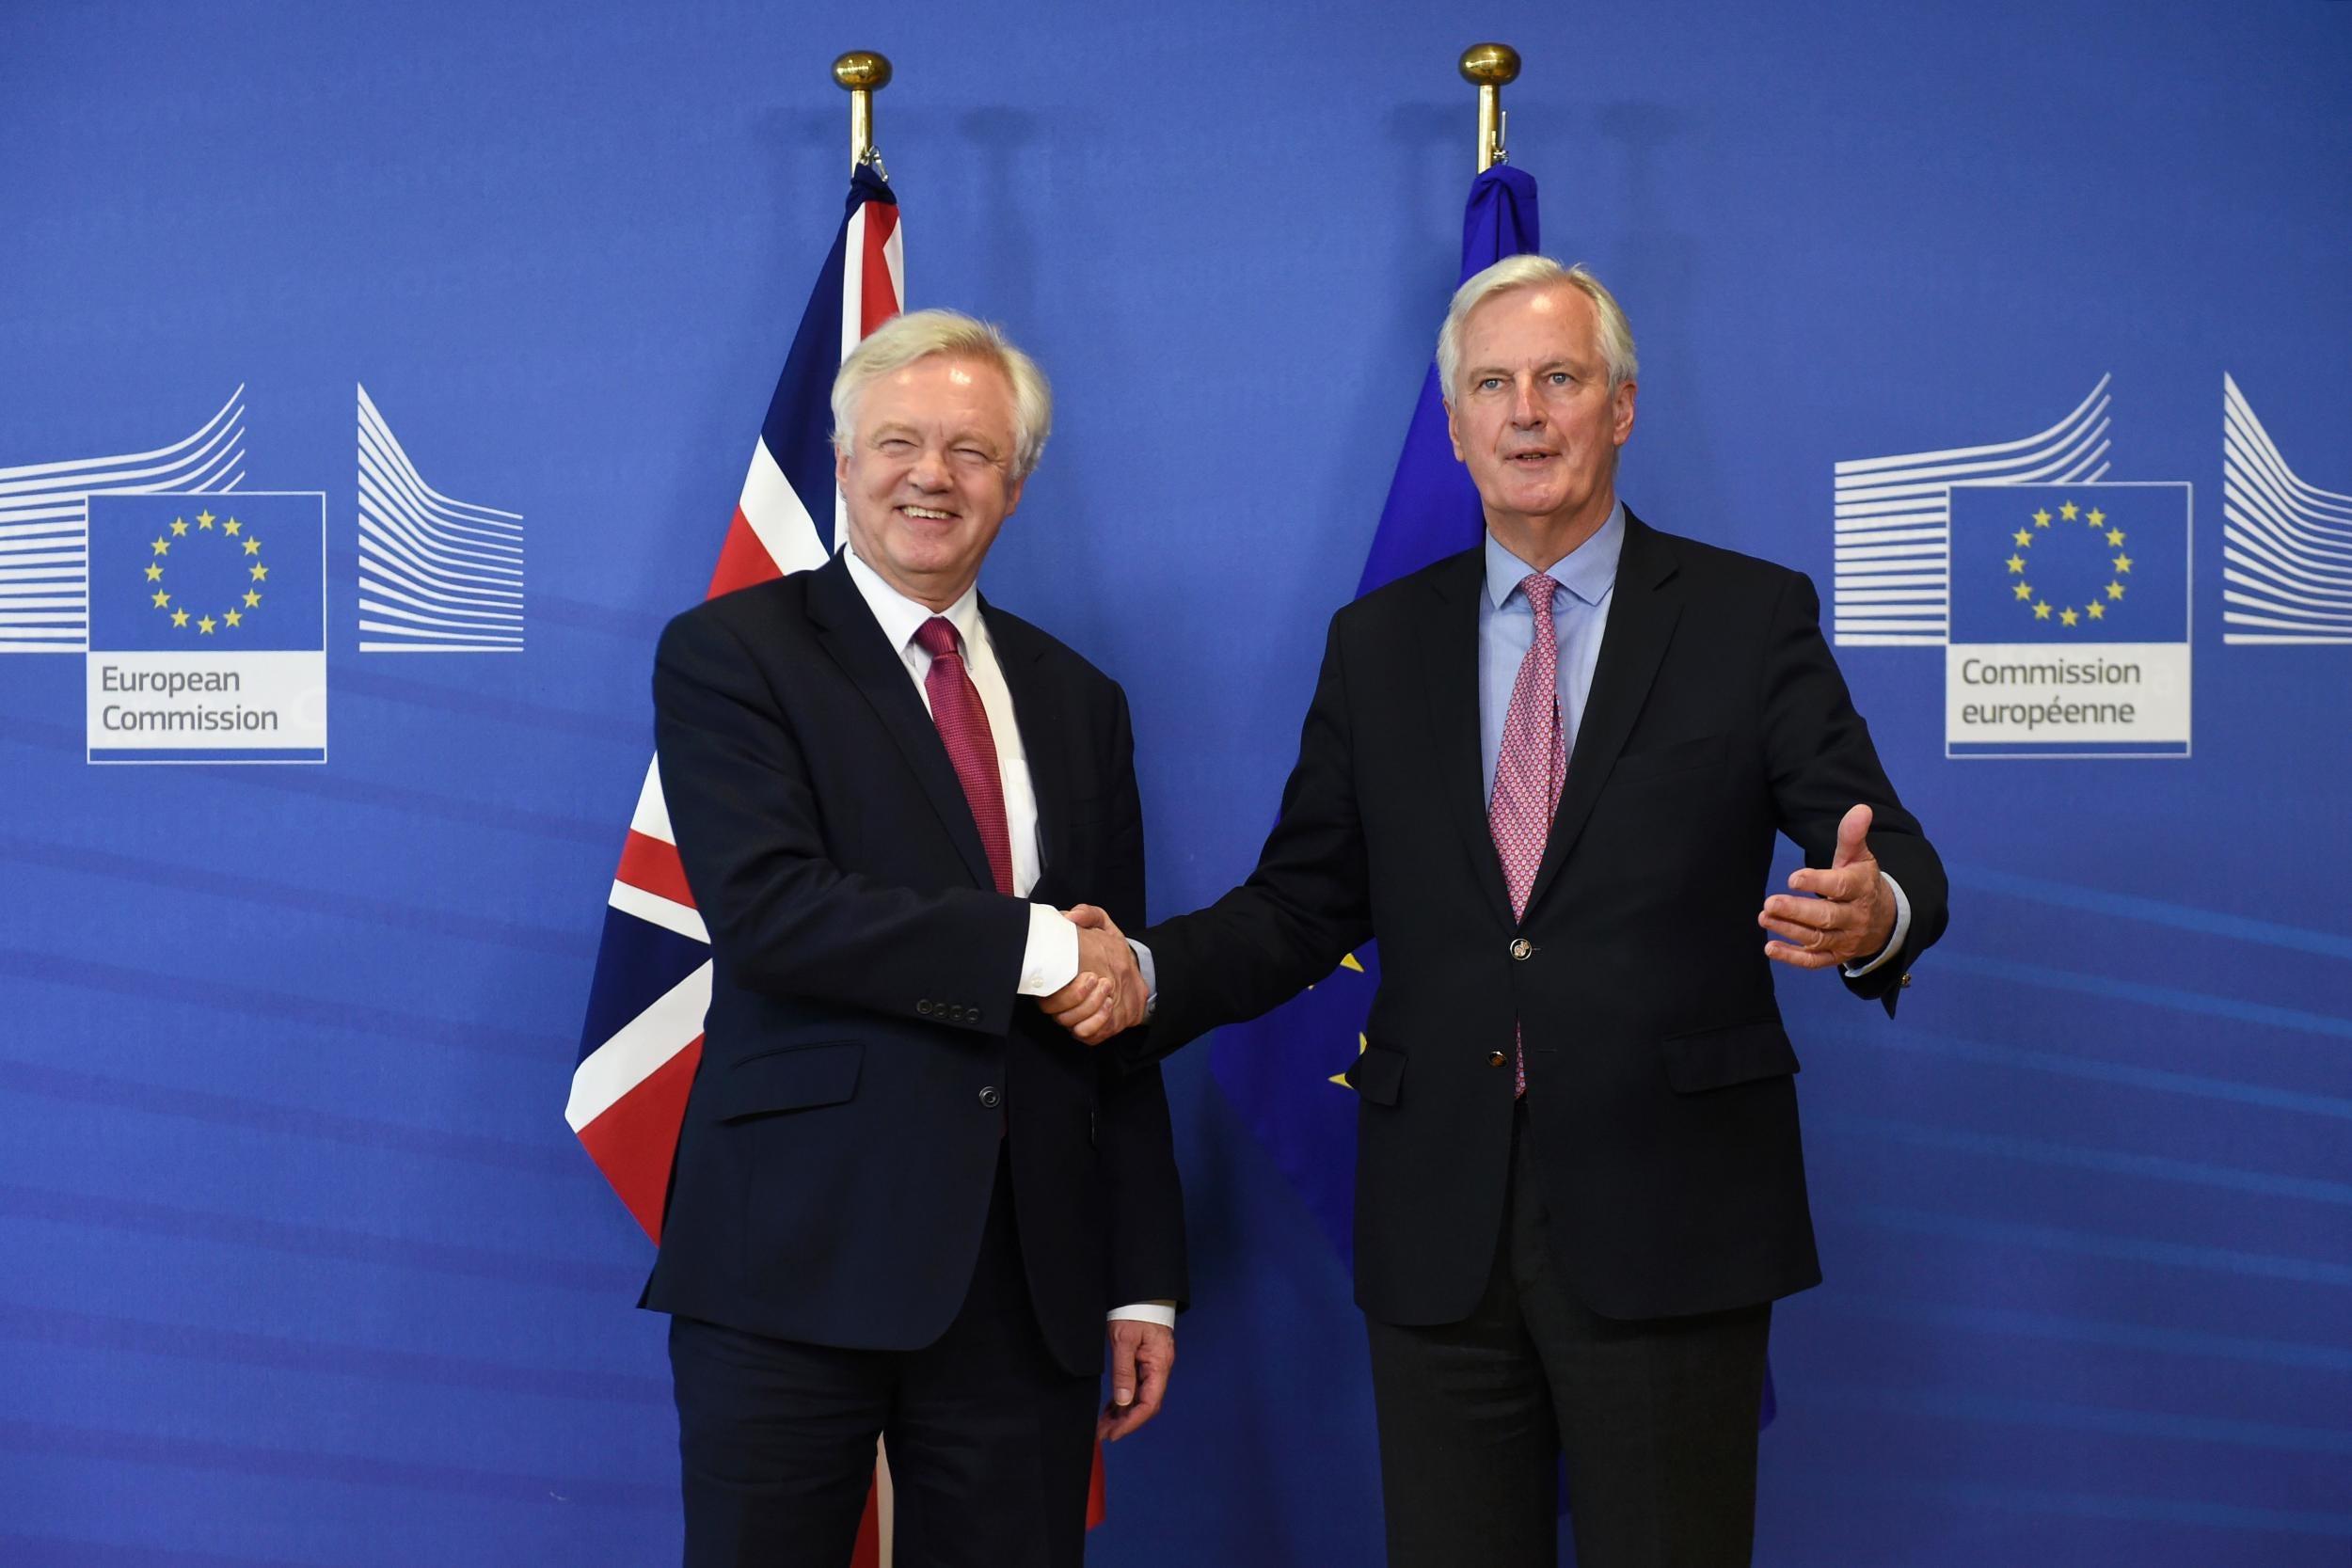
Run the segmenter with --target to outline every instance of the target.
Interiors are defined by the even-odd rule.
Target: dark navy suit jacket
[[[1118,1304],[1187,1296],[1182,1206],[1164,1089],[1156,1069],[1122,1074],[1015,995],[1028,927],[1028,902],[996,894],[976,826],[943,744],[903,665],[837,557],[825,567],[715,598],[672,621],[660,641],[653,685],[662,787],[688,879],[711,936],[716,965],[703,1055],[685,1117],[663,1236],[643,1305],[758,1334],[834,1346],[912,1351],[945,1332],[970,1285],[1000,1152],[1009,1154],[1021,1250],[1045,1340],[1073,1373],[1100,1369],[1105,1312]],[[1128,710],[1119,686],[1046,633],[983,602],[982,610],[1011,696],[1036,791],[1042,854],[1035,902],[1100,905],[1128,929],[1142,925],[1145,861]]]
[[[1458,554],[1363,597],[1337,613],[1278,823],[1249,880],[1209,908],[1141,932],[1157,963],[1154,1022],[1119,1042],[1138,1060],[1153,1059],[1209,1028],[1265,1012],[1376,935],[1381,976],[1362,1052],[1347,1076],[1359,1096],[1356,1217],[1357,1299],[1375,1319],[1408,1326],[1468,1317],[1487,1284],[1502,1226],[1512,1137],[1515,1031],[1524,1028],[1529,1121],[1555,1255],[1587,1307],[1623,1320],[1693,1314],[1762,1303],[1819,1282],[1792,1080],[1800,1063],[1783,1028],[1757,917],[1778,832],[1827,866],[1841,816],[1856,802],[1875,808],[1869,847],[1904,889],[1914,912],[1903,951],[1849,987],[1892,1009],[1912,961],[1944,931],[1947,884],[1939,858],[1897,798],[1820,630],[1816,591],[1796,572],[1648,528],[1629,514],[1613,597],[1580,732],[1523,923],[1514,920],[1488,827],[1480,734],[1478,641],[1484,551]]]

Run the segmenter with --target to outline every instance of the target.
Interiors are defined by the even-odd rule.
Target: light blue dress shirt
[[[1619,503],[1597,531],[1548,570],[1561,589],[1554,596],[1552,618],[1557,649],[1556,689],[1565,751],[1572,754],[1603,639],[1625,533],[1625,511]],[[1537,569],[1517,558],[1489,532],[1485,535],[1486,591],[1479,607],[1479,676],[1481,740],[1486,800],[1491,800],[1502,736],[1513,689],[1534,634],[1534,614],[1522,589],[1523,578]]]

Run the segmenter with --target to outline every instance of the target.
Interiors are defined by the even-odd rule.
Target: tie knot
[[[1521,587],[1535,616],[1540,620],[1549,620],[1553,610],[1554,598],[1560,585],[1544,572],[1531,573],[1522,579]]]
[[[944,617],[934,616],[924,623],[915,632],[914,640],[934,658],[958,654],[958,639],[954,625]]]

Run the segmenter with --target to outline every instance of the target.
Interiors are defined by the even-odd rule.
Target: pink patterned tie
[[[1009,894],[1013,889],[1009,829],[995,743],[982,702],[966,670],[952,623],[936,615],[918,627],[914,640],[932,657],[924,681],[932,717],[976,822],[997,892]]]
[[[1544,573],[1531,573],[1520,583],[1534,616],[1533,638],[1517,676],[1505,720],[1489,807],[1489,822],[1515,919],[1523,919],[1565,780],[1565,748],[1557,698],[1557,646],[1552,610],[1558,584]],[[1523,1032],[1515,1026],[1516,1096],[1526,1092]]]

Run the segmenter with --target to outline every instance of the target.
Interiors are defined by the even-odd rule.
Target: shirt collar
[[[1620,501],[1595,533],[1549,569],[1548,575],[1587,606],[1598,606],[1608,595],[1614,582],[1625,534],[1625,509]],[[1534,568],[1513,554],[1489,532],[1485,535],[1486,588],[1491,605],[1499,610]]]
[[[937,611],[900,594],[858,556],[853,546],[844,545],[843,553],[851,578],[895,651],[902,656],[921,626],[936,614],[945,616],[955,627],[964,649],[968,651],[985,640],[985,627],[977,608],[977,583],[946,610]]]

